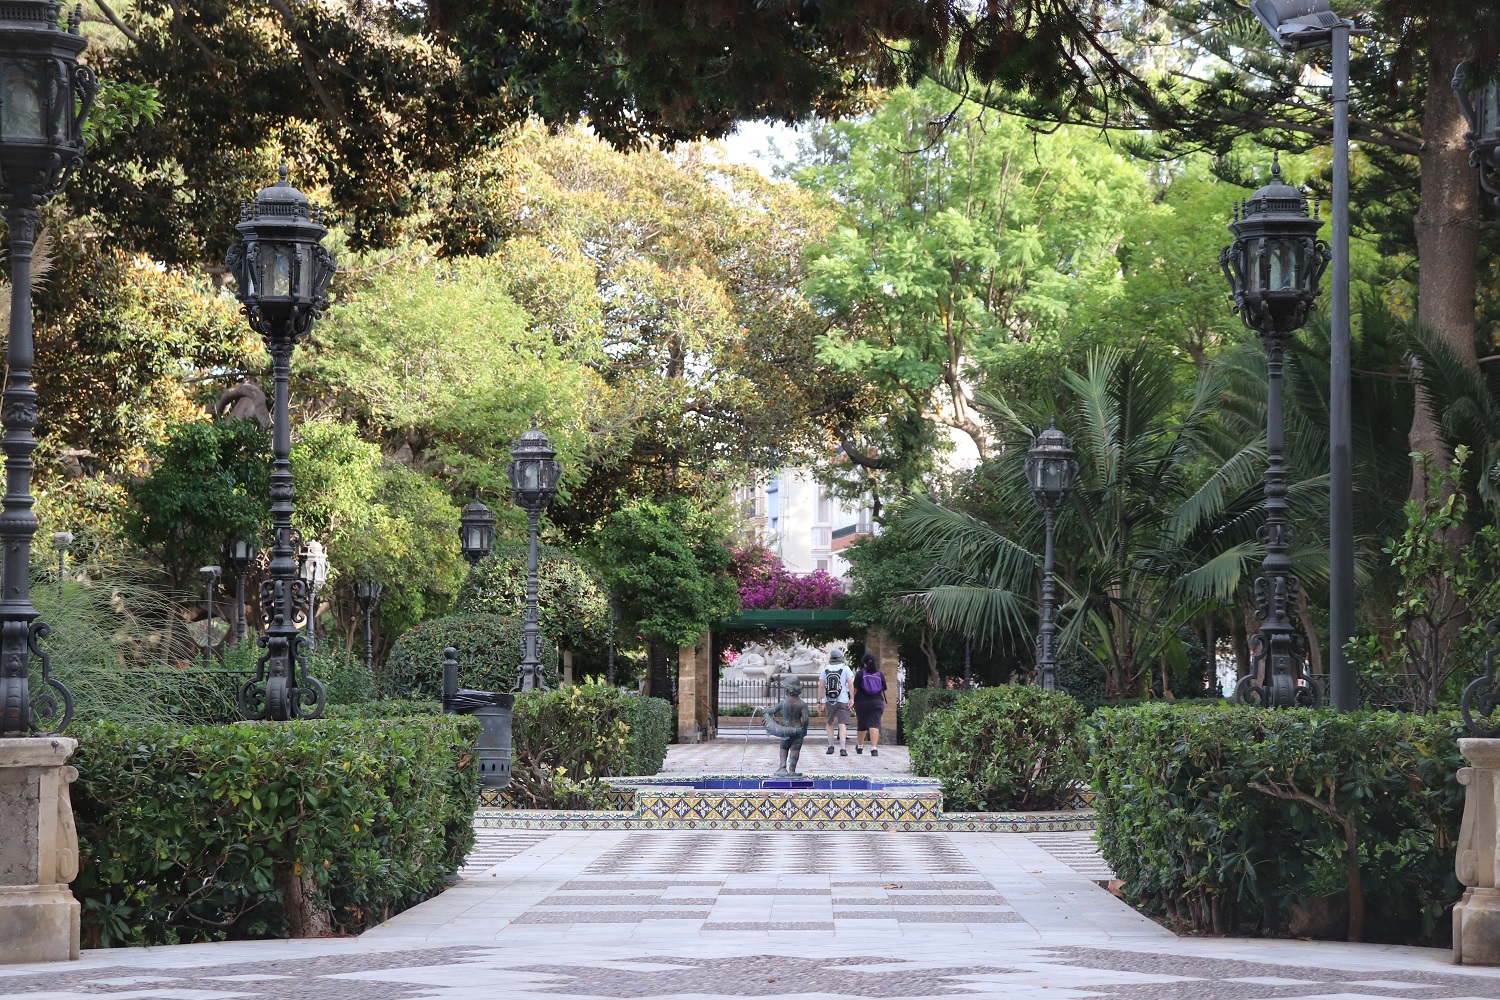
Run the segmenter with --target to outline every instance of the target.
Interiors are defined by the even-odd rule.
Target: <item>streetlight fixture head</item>
[[[333,256],[320,242],[328,231],[322,223],[322,211],[313,209],[306,197],[288,183],[288,167],[282,163],[279,182],[260,191],[253,202],[242,205],[242,221],[235,226],[242,240],[229,249],[225,263],[237,282],[237,296],[253,329],[264,336],[273,330],[290,329],[294,337],[304,334],[327,306],[326,289],[337,268]]]
[[[61,4],[52,0],[8,0],[0,6],[0,169],[7,203],[38,205],[62,189],[71,173],[82,165],[85,146],[82,130],[98,90],[93,70],[76,62],[88,44],[78,31],[80,14],[71,15],[66,31],[59,22]]]
[[[476,564],[490,554],[493,540],[495,519],[488,506],[477,500],[467,506],[460,515],[460,541],[462,553],[471,564]]]
[[[1333,28],[1346,22],[1332,11],[1329,0],[1254,0],[1250,7],[1279,47],[1288,53],[1331,43]]]
[[[1078,470],[1075,451],[1068,437],[1054,424],[1033,439],[1025,466],[1026,479],[1037,504],[1045,510],[1056,511],[1066,503],[1075,483]]]
[[[257,549],[254,543],[247,538],[240,536],[233,536],[228,539],[225,549],[225,561],[231,570],[237,574],[247,572],[257,555]]]
[[[74,535],[68,531],[58,531],[53,534],[52,539],[52,546],[54,551],[65,552],[69,550],[74,540]]]
[[[321,588],[326,581],[329,569],[329,562],[324,548],[320,542],[315,539],[305,542],[299,573],[301,579],[314,589]]]
[[[1263,335],[1288,334],[1304,325],[1309,308],[1319,293],[1318,282],[1332,255],[1326,242],[1316,238],[1323,221],[1309,215],[1306,197],[1282,180],[1278,157],[1274,160],[1271,180],[1235,209],[1235,220],[1228,227],[1236,239],[1220,253],[1221,268],[1231,287],[1231,296],[1246,327]]]
[[[1481,186],[1494,200],[1496,204],[1500,204],[1500,83],[1495,74],[1500,66],[1493,67],[1492,72],[1477,88],[1471,89],[1470,80],[1473,69],[1471,60],[1465,60],[1456,67],[1451,85],[1456,99],[1469,127],[1464,136],[1470,153],[1470,165],[1479,171]]]
[[[561,468],[556,459],[556,453],[546,435],[537,429],[533,420],[533,425],[518,438],[512,450],[512,461],[506,466],[515,503],[529,513],[539,513],[547,508],[556,494]]]
[[[361,605],[367,610],[374,607],[379,601],[383,588],[381,583],[366,576],[361,576],[355,583],[356,596]]]
[[[200,567],[199,574],[200,578],[206,583],[211,583],[222,576],[222,568],[216,564]]]

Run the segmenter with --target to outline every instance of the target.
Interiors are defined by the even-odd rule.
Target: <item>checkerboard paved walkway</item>
[[[1177,938],[1098,887],[1084,838],[1009,834],[487,831],[460,880],[451,889],[356,939],[233,943],[93,952],[66,966],[0,967],[0,996],[29,1000],[73,1000],[103,996],[145,1000],[518,1000],[535,997],[613,998],[846,997],[1128,998],[1132,1000],[1373,1000],[1377,998],[1500,999],[1500,970],[1454,969],[1442,951],[1330,943]]]

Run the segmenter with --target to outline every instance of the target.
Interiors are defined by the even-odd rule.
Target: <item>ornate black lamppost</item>
[[[307,617],[307,628],[311,652],[316,652],[317,644],[316,623],[319,592],[327,579],[329,568],[329,562],[323,545],[314,538],[305,543],[299,568],[299,576],[308,587],[309,595]]]
[[[298,537],[292,526],[293,500],[288,402],[290,361],[293,349],[327,305],[326,289],[336,269],[332,255],[320,242],[327,231],[304,195],[289,185],[284,163],[279,182],[261,191],[253,204],[242,207],[242,221],[235,227],[243,239],[226,254],[226,263],[237,282],[237,295],[252,328],[263,337],[272,358],[274,384],[271,560],[268,579],[262,584],[261,603],[266,629],[259,642],[266,650],[257,663],[256,676],[243,686],[238,697],[241,711],[249,719],[286,720],[321,716],[326,700],[324,685],[311,675],[304,641],[296,626],[297,612],[307,598],[307,584],[298,578]]]
[[[532,427],[521,435],[512,449],[512,461],[506,466],[514,500],[529,516],[529,533],[527,598],[524,634],[524,653],[517,682],[518,690],[547,689],[539,656],[540,631],[537,619],[538,565],[537,533],[540,516],[555,496],[561,469],[548,438],[537,429],[534,420]]]
[[[1056,516],[1066,503],[1076,480],[1078,468],[1073,447],[1065,434],[1057,429],[1054,424],[1034,438],[1025,467],[1027,481],[1036,502],[1043,512],[1045,523],[1045,541],[1040,623],[1036,656],[1040,685],[1047,690],[1056,690],[1055,607],[1054,540]]]
[[[373,578],[373,573],[365,566],[355,584],[356,596],[362,611],[364,622],[364,632],[365,646],[364,663],[367,671],[373,671],[373,651],[372,624],[373,612],[379,601],[383,590],[382,584]]]
[[[239,535],[229,538],[225,547],[225,564],[235,577],[235,591],[236,613],[233,635],[233,642],[237,644],[243,641],[247,634],[245,594],[246,578],[258,552],[252,541]]]
[[[472,566],[484,559],[491,551],[495,527],[495,518],[487,506],[476,500],[467,506],[460,515],[460,544],[462,553]]]
[[[1465,136],[1470,153],[1470,164],[1478,171],[1481,188],[1500,206],[1500,83],[1492,74],[1477,91],[1469,91],[1468,80],[1472,67],[1468,60],[1455,69],[1452,84],[1454,94],[1470,127]],[[1468,731],[1475,737],[1489,739],[1500,738],[1500,679],[1497,675],[1497,657],[1500,651],[1499,647],[1487,651],[1484,662],[1484,674],[1470,683],[1463,693],[1460,707]],[[1492,637],[1500,633],[1500,617],[1488,622],[1488,632]]]
[[[1236,208],[1235,221],[1229,226],[1235,241],[1221,253],[1221,266],[1232,289],[1234,308],[1248,328],[1259,335],[1267,355],[1267,465],[1264,475],[1266,522],[1264,533],[1266,548],[1261,577],[1256,580],[1257,614],[1262,624],[1252,640],[1253,671],[1239,682],[1234,696],[1238,700],[1267,707],[1316,706],[1322,703],[1322,691],[1306,670],[1306,639],[1291,621],[1291,611],[1300,583],[1292,571],[1290,553],[1294,533],[1288,515],[1282,400],[1284,351],[1294,332],[1305,323],[1310,306],[1318,294],[1318,281],[1331,257],[1328,245],[1316,237],[1322,221],[1309,214],[1305,196],[1282,181],[1278,158],[1269,183]]]
[[[8,374],[0,406],[7,481],[0,522],[3,568],[0,574],[0,738],[62,732],[72,717],[72,695],[50,672],[50,661],[36,643],[49,634],[30,598],[30,546],[37,527],[30,488],[37,408],[31,373],[34,357],[31,293],[32,257],[41,205],[63,188],[70,175],[82,165],[85,148],[82,130],[98,87],[92,70],[76,62],[88,43],[78,34],[80,14],[75,11],[65,32],[58,23],[60,4],[51,0],[9,0],[0,7],[0,198],[8,228],[12,300],[6,358]],[[43,690],[32,696],[27,682],[31,656],[40,658]]]

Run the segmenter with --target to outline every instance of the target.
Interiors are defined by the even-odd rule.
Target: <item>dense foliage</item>
[[[1461,728],[1455,719],[1386,713],[1274,712],[1224,705],[1176,706],[1157,704],[1096,711],[1091,723],[1092,785],[1098,796],[1101,848],[1134,901],[1203,930],[1284,932],[1295,922],[1299,934],[1424,943],[1442,934],[1460,890],[1454,874],[1454,853],[1464,794],[1455,774],[1463,762],[1456,743]]]
[[[523,618],[481,613],[465,613],[427,621],[403,634],[394,645],[387,661],[376,679],[383,697],[401,699],[437,699],[442,695],[443,650],[451,645],[458,650],[459,688],[492,691],[512,691],[522,657]],[[551,683],[556,681],[557,650],[544,640],[538,653]]]
[[[977,690],[954,700],[950,707],[929,710],[907,733],[912,769],[919,775],[941,778],[945,809],[952,811],[1042,810],[1064,808],[1085,777],[1087,755],[1081,706],[1067,695],[1045,691],[1036,686],[1002,686]]]
[[[82,902],[85,940],[103,946],[357,932],[439,892],[473,845],[472,817],[479,786],[470,748],[478,732],[473,719],[449,716],[419,719],[193,727],[96,723],[77,729],[79,778],[72,791],[80,841],[81,874],[71,887]]]
[[[573,650],[603,646],[607,641],[610,627],[610,605],[598,575],[579,559],[553,547],[542,546],[538,554],[538,623],[548,641],[561,648]],[[526,545],[499,545],[468,572],[458,594],[457,612],[520,617],[525,611],[528,557]]]

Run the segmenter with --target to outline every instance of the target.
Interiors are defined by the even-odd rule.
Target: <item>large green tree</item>
[[[828,323],[819,343],[819,359],[872,384],[884,408],[865,412],[860,423],[839,429],[846,457],[871,469],[905,463],[908,478],[930,468],[931,446],[900,456],[889,433],[914,418],[964,434],[982,459],[994,453],[996,443],[973,403],[974,374],[1006,344],[1048,341],[1066,327],[1072,310],[1118,285],[1120,265],[1114,253],[1135,215],[1148,211],[1149,188],[1142,170],[1092,136],[1064,129],[1040,138],[1020,120],[962,101],[932,83],[892,92],[868,118],[816,125],[790,173],[803,186],[826,195],[843,210],[843,224],[812,253],[806,291]]]

